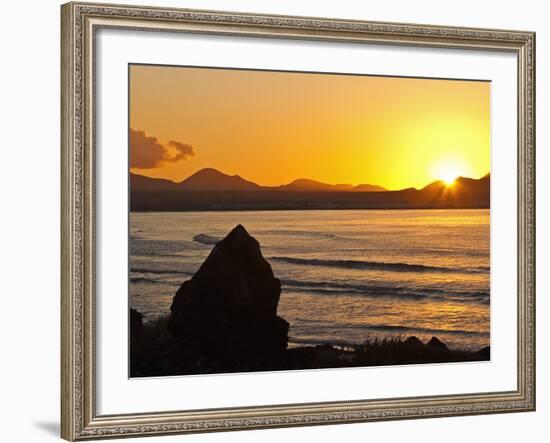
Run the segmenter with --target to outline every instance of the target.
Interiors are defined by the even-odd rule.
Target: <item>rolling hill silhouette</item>
[[[309,179],[305,179],[297,179],[288,184],[280,186],[274,189],[289,191],[329,191],[352,192],[378,192],[387,191],[383,187],[369,184],[362,184],[355,186],[347,184],[339,184],[333,185]]]
[[[163,179],[157,179],[131,173],[131,189],[143,191],[148,190],[185,190],[208,191],[270,190],[291,191],[342,191],[375,192],[385,191],[384,187],[367,184],[362,184],[355,186],[347,184],[341,184],[333,185],[309,179],[297,179],[288,184],[277,186],[261,186],[236,175],[231,176],[223,173],[213,168],[204,168],[193,174],[181,182],[174,182]]]
[[[238,175],[230,176],[212,168],[206,168],[200,170],[178,184],[180,189],[191,190],[259,190],[260,186],[244,179]]]
[[[163,179],[157,179],[131,173],[130,175],[131,179],[130,184],[132,190],[149,191],[170,190],[175,191],[179,190],[212,191],[224,191],[231,190],[235,191],[242,190],[259,190],[260,186],[252,182],[246,180],[237,175],[231,176],[212,168],[205,168],[198,171],[179,183]]]
[[[332,185],[308,179],[298,179],[288,184],[274,187],[263,187],[236,175],[230,176],[212,168],[204,168],[178,183],[163,179],[156,179],[130,173],[130,202],[132,211],[176,211],[199,210],[267,210],[290,209],[408,209],[431,208],[490,208],[490,173],[479,179],[458,177],[451,187],[439,180],[429,184],[421,189],[411,188],[395,191],[388,191],[379,186],[366,184],[354,186],[346,184]]]

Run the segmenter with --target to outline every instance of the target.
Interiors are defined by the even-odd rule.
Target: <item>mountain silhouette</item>
[[[309,179],[300,178],[302,179],[297,179],[288,184],[277,187],[276,189],[288,191],[312,191],[327,192],[331,191],[344,192],[382,192],[387,190],[382,187],[376,185],[362,184],[355,186],[348,184],[337,184],[333,185]]]
[[[192,190],[259,190],[260,186],[252,182],[248,181],[237,175],[230,176],[212,168],[206,168],[198,171],[184,180],[178,185],[179,189]]]
[[[184,191],[188,190],[201,191],[228,191],[251,190],[259,190],[260,186],[252,182],[246,180],[237,175],[231,176],[212,168],[204,168],[193,174],[181,182],[173,182],[168,180],[152,178],[132,173],[130,175],[130,185],[132,190],[141,191]]]
[[[375,185],[332,185],[308,179],[298,179],[288,184],[274,187],[262,187],[237,175],[231,176],[211,168],[205,168],[178,183],[163,179],[156,179],[130,173],[130,203],[132,211],[176,211],[199,210],[265,210],[286,209],[290,210],[313,209],[403,209],[450,208],[490,208],[490,173],[478,179],[458,177],[451,186],[440,180],[435,181],[420,189],[410,188],[394,191],[388,191]]]
[[[354,187],[353,186],[353,191],[356,192],[382,192],[387,191],[386,189],[378,185],[366,184],[360,184]]]
[[[301,178],[302,179],[297,179],[288,184],[279,186],[275,189],[291,191],[331,191],[335,190],[342,191],[350,191],[353,187],[353,186],[345,184],[334,185],[328,184],[313,180]]]
[[[130,188],[132,192],[137,191],[155,191],[172,190],[177,189],[178,184],[169,180],[165,179],[158,179],[136,174],[130,172]]]
[[[362,192],[377,192],[386,191],[383,187],[375,185],[366,184],[362,184],[355,186],[347,184],[339,184],[333,185],[309,179],[300,178],[295,180],[288,184],[277,186],[261,186],[236,175],[231,176],[223,173],[213,168],[205,168],[198,171],[182,181],[177,183],[169,180],[153,178],[131,173],[131,189],[143,191],[148,190],[175,190],[217,191],[262,190],[328,192],[328,191],[349,192],[353,191]]]
[[[487,174],[479,179],[475,179],[464,177],[458,177],[450,186],[440,180],[434,182],[419,190],[425,202],[433,206],[438,207],[489,206],[490,196],[490,174]]]

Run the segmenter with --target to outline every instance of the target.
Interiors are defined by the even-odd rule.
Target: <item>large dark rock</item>
[[[280,281],[275,278],[270,265],[262,255],[259,243],[249,235],[243,226],[238,225],[222,240],[216,244],[208,257],[193,277],[181,285],[172,302],[168,328],[173,335],[196,343],[201,353],[213,360],[224,361],[231,360],[236,361],[263,358],[277,358],[278,354],[286,349],[288,338],[288,322],[276,315],[281,288]]]

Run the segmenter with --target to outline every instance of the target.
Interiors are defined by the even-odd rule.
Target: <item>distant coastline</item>
[[[388,191],[376,185],[332,185],[305,179],[298,179],[291,183],[277,187],[263,187],[236,176],[229,176],[213,169],[203,169],[180,183],[130,174],[130,209],[135,212],[219,211],[278,210],[371,209],[490,209],[490,174],[478,179],[459,177],[450,185],[438,180],[420,189],[410,188],[394,191]]]

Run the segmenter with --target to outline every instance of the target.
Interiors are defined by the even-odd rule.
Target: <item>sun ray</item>
[[[449,157],[442,159],[433,166],[432,174],[435,179],[442,180],[447,186],[451,186],[459,176],[469,176],[470,172],[469,166],[460,158]]]

